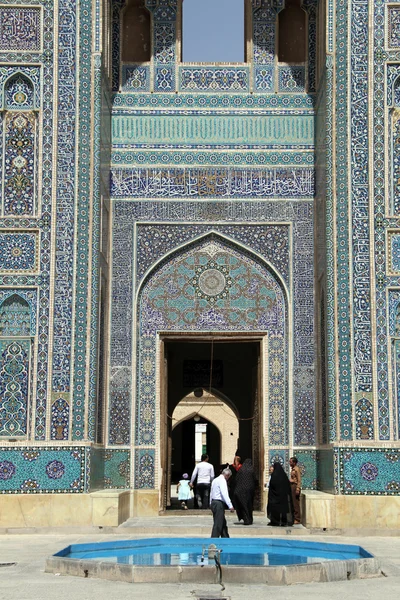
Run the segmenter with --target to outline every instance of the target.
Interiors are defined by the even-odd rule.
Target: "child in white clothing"
[[[186,473],[184,473],[181,480],[178,482],[176,490],[178,494],[178,499],[181,503],[181,507],[186,510],[188,509],[187,502],[189,500],[191,500],[191,489],[189,485],[189,475]]]

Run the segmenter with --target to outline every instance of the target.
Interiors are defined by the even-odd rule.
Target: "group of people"
[[[209,462],[208,454],[202,454],[201,461],[194,469],[191,478],[186,472],[177,485],[178,498],[183,509],[188,509],[187,503],[191,498],[191,491],[195,489],[195,497],[198,509],[206,509],[210,508],[213,514],[213,527],[211,537],[229,537],[228,529],[224,510],[236,511],[238,519],[237,524],[251,525],[253,521],[253,508],[254,498],[257,482],[251,459],[242,460],[240,456],[235,455],[233,463],[222,465],[219,476],[215,477],[214,467]],[[301,474],[296,456],[290,459],[290,480],[280,463],[276,461],[271,467],[268,494],[267,514],[270,520],[269,525],[276,526],[289,526],[300,523]]]
[[[214,517],[214,523],[212,537],[229,537],[225,516],[226,507],[232,512],[236,511],[238,519],[238,525],[242,520],[244,525],[251,525],[253,521],[253,505],[256,486],[256,479],[251,459],[246,459],[243,463],[240,456],[236,455],[232,464],[221,465],[219,476],[215,477],[214,467],[209,462],[208,454],[203,454],[199,463],[195,466],[191,478],[185,473],[177,485],[178,498],[183,509],[188,509],[187,501],[191,499],[191,490],[194,489],[197,508],[202,509],[211,509]]]

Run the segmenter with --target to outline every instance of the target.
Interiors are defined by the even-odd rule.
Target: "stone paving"
[[[264,600],[276,595],[282,600],[380,600],[397,600],[400,593],[400,535],[385,536],[375,535],[336,535],[320,532],[309,532],[300,527],[292,530],[291,536],[300,538],[306,535],[308,540],[361,545],[380,560],[383,574],[380,578],[328,583],[318,583],[279,587],[260,585],[227,585],[223,592],[219,585],[181,584],[133,584],[100,580],[58,576],[44,572],[45,561],[47,557],[66,546],[75,543],[129,539],[140,536],[147,537],[173,535],[170,530],[180,530],[182,535],[196,535],[207,538],[211,529],[212,518],[208,514],[203,516],[173,517],[161,517],[157,519],[141,519],[131,520],[124,525],[106,533],[100,530],[83,530],[22,533],[5,533],[0,536],[0,600],[42,600],[46,598],[90,600],[144,600],[156,598],[160,600],[181,600],[193,598],[228,598],[232,600]],[[260,518],[254,526],[247,528],[234,525],[235,517],[228,517],[231,536],[238,535],[244,528],[249,535],[252,528],[260,537],[266,535],[288,535],[284,529],[267,527]]]

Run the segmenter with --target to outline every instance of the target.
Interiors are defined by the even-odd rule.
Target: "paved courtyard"
[[[219,585],[174,584],[133,584],[100,580],[58,576],[44,572],[46,558],[69,544],[100,541],[110,541],[138,537],[132,533],[133,526],[105,533],[89,531],[32,533],[4,533],[0,535],[0,600],[42,600],[46,598],[65,600],[77,599],[82,600],[145,600],[149,599],[166,600],[181,600],[195,598],[228,598],[232,600],[264,600],[275,596],[282,600],[385,600],[398,600],[400,593],[400,536],[384,537],[377,535],[362,536],[314,534],[299,529],[293,532],[295,537],[319,541],[359,544],[380,559],[383,574],[380,578],[329,583],[317,583],[283,587],[236,585],[226,584],[225,592],[221,592]],[[168,517],[170,525],[186,522],[192,534],[196,517],[189,517],[189,521],[176,517]],[[201,526],[198,535],[206,539],[205,528],[212,523],[210,516],[201,517]],[[157,520],[141,521],[142,527],[148,524],[151,537],[155,536],[152,526]],[[231,537],[240,531],[233,526],[234,517],[230,519]],[[164,518],[159,524],[166,523]],[[164,525],[166,531],[169,525]]]

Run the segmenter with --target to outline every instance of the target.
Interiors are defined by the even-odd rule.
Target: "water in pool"
[[[73,559],[97,560],[124,564],[148,566],[161,566],[214,564],[214,559],[208,559],[208,548],[211,543],[215,544],[218,549],[222,549],[220,557],[221,565],[246,565],[257,566],[303,564],[319,562],[330,560],[342,560],[368,558],[373,556],[360,547],[347,545],[310,542],[300,540],[266,539],[262,538],[248,539],[160,538],[155,539],[131,540],[90,544],[71,545],[55,555]]]

